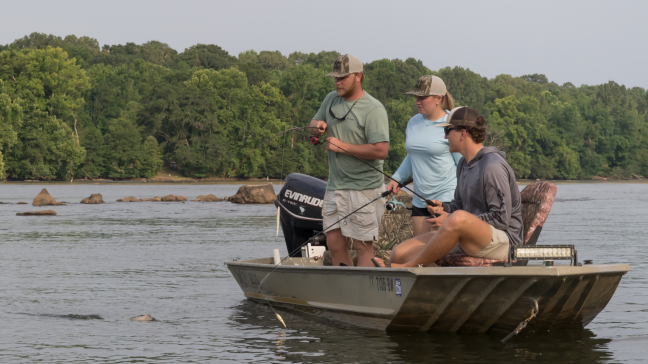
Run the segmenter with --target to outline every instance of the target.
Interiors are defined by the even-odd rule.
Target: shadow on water
[[[245,301],[231,309],[235,312],[230,318],[230,324],[238,333],[234,352],[256,352],[269,359],[280,359],[290,362],[323,363],[336,362],[371,363],[379,362],[396,363],[426,363],[430,362],[473,363],[477,362],[492,363],[516,363],[525,361],[539,363],[603,363],[612,360],[612,353],[607,350],[610,339],[597,338],[592,331],[584,328],[546,332],[525,331],[505,343],[501,343],[504,333],[470,334],[388,332],[365,330],[288,311],[279,311],[289,326],[285,328],[277,321],[271,309],[265,305],[249,301]]]

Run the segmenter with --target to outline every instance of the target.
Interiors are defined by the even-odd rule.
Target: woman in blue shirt
[[[453,199],[456,186],[456,167],[461,157],[460,153],[450,153],[448,143],[444,136],[444,129],[433,126],[445,122],[448,114],[454,107],[453,99],[446,89],[444,82],[437,76],[426,75],[419,78],[413,90],[405,93],[416,96],[416,103],[419,113],[409,120],[406,130],[406,141],[405,146],[408,154],[392,177],[401,182],[413,175],[414,191],[429,200],[439,200],[445,202],[449,202]],[[414,237],[431,231],[431,227],[425,220],[430,217],[425,201],[414,194],[413,199],[412,222]],[[399,190],[397,182],[392,181],[388,184],[387,189],[396,194]]]

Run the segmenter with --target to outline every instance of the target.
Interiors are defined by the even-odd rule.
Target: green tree
[[[186,49],[182,54],[178,55],[178,60],[186,62],[189,66],[196,67],[202,67],[217,70],[229,68],[235,65],[238,61],[236,57],[229,55],[229,53],[218,46],[211,44],[207,45],[203,44],[198,44]]]
[[[20,105],[23,113],[21,126],[17,131],[17,140],[12,151],[5,153],[5,169],[10,178],[69,179],[85,156],[85,150],[80,146],[76,126],[76,115],[83,106],[82,94],[89,86],[88,79],[84,71],[77,66],[74,59],[70,60],[62,49],[48,46],[44,49],[24,49],[20,51],[11,50],[0,53],[0,79],[13,81],[5,84],[5,92],[14,104]]]
[[[0,180],[4,180],[6,178],[4,166],[5,166],[2,151],[6,153],[17,143],[17,132],[21,125],[22,108],[20,105],[21,99],[13,100],[5,93],[4,83],[0,78]]]

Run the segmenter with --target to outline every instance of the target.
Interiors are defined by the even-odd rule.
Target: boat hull
[[[275,306],[280,306],[316,316],[366,328],[385,330],[454,332],[486,332],[490,330],[510,331],[530,316],[537,301],[539,309],[538,315],[529,322],[529,326],[539,329],[552,329],[587,325],[604,309],[614,293],[622,277],[630,269],[628,265],[601,265],[538,267],[441,267],[398,269],[321,266],[321,261],[305,258],[289,258],[270,275],[259,289],[259,284],[267,274],[275,268],[270,257],[257,260],[226,262],[247,298],[255,300],[268,300]]]

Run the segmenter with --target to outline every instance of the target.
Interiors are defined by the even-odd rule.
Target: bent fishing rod
[[[397,183],[399,188],[404,188],[420,198],[425,201],[428,206],[436,207],[437,205],[430,200],[427,199],[410,189],[405,185],[411,182],[409,178],[405,181],[401,182],[388,175],[382,171],[367,162],[363,159],[342,148],[334,143],[327,140],[324,142],[331,144],[339,149],[343,151],[347,154],[355,158],[383,175],[393,181]],[[311,143],[316,145],[321,143],[317,137],[311,137]]]
[[[232,177],[232,176],[241,166],[244,162],[252,156],[252,154],[262,146],[266,144],[277,136],[278,136],[287,132],[296,130],[314,128],[316,127],[306,126],[308,127],[294,127],[290,129],[285,130],[272,135],[261,143],[236,167],[234,171],[231,172],[228,176],[228,177]]]
[[[361,158],[333,143],[328,140],[324,142],[331,144],[346,153],[345,154],[349,155],[362,162],[391,180],[397,183],[399,188],[404,188],[425,201],[426,204],[433,207],[438,206],[431,201],[425,198],[406,186],[405,184],[397,180],[370,164],[368,162]],[[250,158],[255,151],[276,137],[287,132],[302,129],[318,129],[317,127],[308,126],[304,127],[296,127],[279,132],[271,136],[265,140],[258,146],[236,167],[234,171],[230,173],[228,177],[231,177],[241,166],[246,161]],[[317,136],[313,136],[309,139],[311,143],[316,146],[323,143]]]
[[[317,237],[325,234],[327,230],[344,220],[355,213],[375,202],[381,198],[383,198],[391,194],[391,191],[388,190],[380,194],[379,196],[362,206],[325,228],[321,231],[314,235],[291,252],[284,258],[280,262],[275,265],[274,269],[267,273],[265,277],[261,281],[257,287],[259,291],[262,285],[272,273],[274,273],[283,262],[290,257],[304,246],[309,243],[314,242]],[[267,297],[264,298],[277,317],[280,322],[286,327],[286,325],[283,319],[274,309]]]

